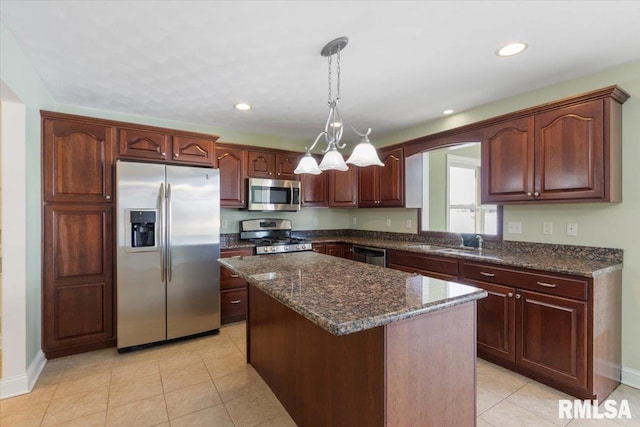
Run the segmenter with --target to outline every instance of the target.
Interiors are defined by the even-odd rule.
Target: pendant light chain
[[[337,88],[336,101],[340,100],[340,83],[341,79],[340,68],[340,53],[341,49],[339,49],[337,53]]]
[[[329,55],[328,58],[328,106],[335,100],[332,98],[332,78],[333,70],[332,63],[333,65],[332,56],[334,55]],[[338,50],[336,54],[337,61],[336,62],[336,72],[337,76],[336,91],[335,103],[341,99],[340,92],[341,71],[340,66],[340,50]]]
[[[331,80],[332,72],[332,57],[330,54],[328,57],[328,104],[330,107],[332,100],[332,78]]]

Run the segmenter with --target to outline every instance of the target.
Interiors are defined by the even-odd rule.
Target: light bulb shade
[[[375,148],[370,142],[366,136],[362,140],[354,149],[350,157],[346,162],[360,167],[373,166],[371,165],[385,166],[380,160],[377,153]]]
[[[294,171],[295,174],[308,174],[317,175],[323,172],[319,168],[316,160],[308,151],[302,158]]]
[[[347,171],[348,167],[344,160],[343,156],[333,147],[325,154],[318,168],[323,171],[332,170]]]

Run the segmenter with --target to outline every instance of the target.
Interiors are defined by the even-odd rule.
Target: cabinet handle
[[[493,273],[489,273],[481,271],[480,274],[487,277],[493,277],[496,275]]]
[[[271,176],[272,174],[272,172],[268,172],[268,175]]]
[[[175,157],[179,157],[180,154],[179,153],[175,153]]]
[[[163,157],[166,156],[166,152],[162,152],[161,154]]]
[[[233,304],[237,304],[241,303],[241,300],[231,300],[230,303]]]
[[[237,278],[240,276],[237,274],[231,274],[230,277],[233,278]]]
[[[538,192],[534,192],[534,196],[536,196],[536,197],[540,195],[540,193]]]
[[[515,297],[517,299],[521,299],[521,295],[520,294],[516,294]]]
[[[108,201],[109,199],[110,201],[111,197],[110,195],[106,195],[105,197]]]
[[[550,288],[554,288],[558,285],[549,283],[541,282],[537,282],[538,285]]]
[[[508,295],[509,298],[513,297],[513,293],[511,292],[509,292]]]
[[[530,192],[525,193],[528,195],[526,196],[532,196],[532,193]]]

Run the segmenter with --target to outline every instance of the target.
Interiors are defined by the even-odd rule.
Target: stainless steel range
[[[241,228],[240,239],[250,241],[256,245],[256,254],[271,254],[304,251],[308,251],[312,250],[312,246],[310,242],[302,239],[291,237],[292,224],[290,220],[282,219],[254,219],[241,221]]]

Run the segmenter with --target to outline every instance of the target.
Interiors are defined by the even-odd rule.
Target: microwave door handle
[[[289,185],[290,191],[290,206],[293,206],[294,202],[294,192],[293,185],[290,181]]]

